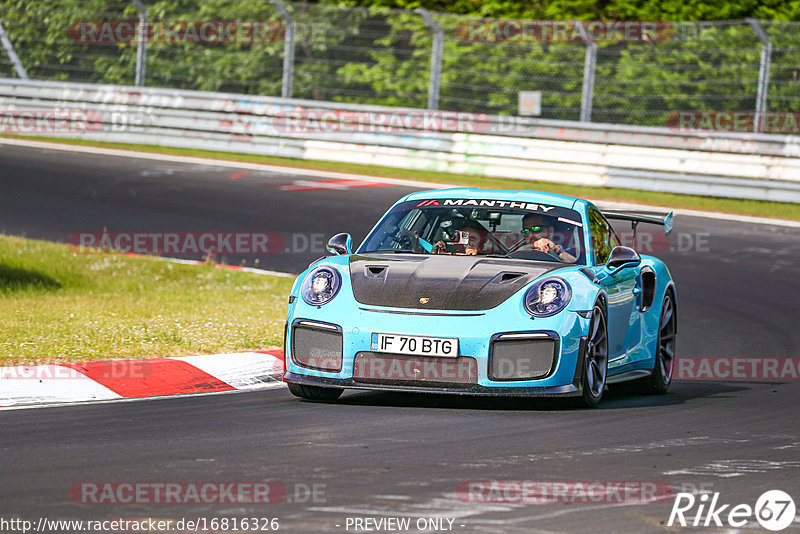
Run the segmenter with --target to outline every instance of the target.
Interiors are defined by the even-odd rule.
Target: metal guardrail
[[[752,19],[685,21],[576,21],[496,19],[431,11],[357,7],[328,2],[273,0],[262,2],[233,2],[225,0],[78,2],[71,0],[51,0],[47,2],[0,2],[0,76],[45,80],[218,91],[330,101],[489,113],[506,116],[530,114],[547,119],[666,126],[671,113],[691,110],[752,111],[758,120],[764,111],[800,112],[797,84],[797,60],[800,49],[800,22]],[[755,119],[735,131],[783,132]]]
[[[23,133],[236,152],[454,172],[540,181],[800,203],[800,138],[760,134],[682,134],[663,128],[621,126],[361,105],[167,89],[0,79],[0,133]],[[13,120],[22,112],[52,118],[69,111],[67,124],[44,120],[35,131],[12,131],[26,121]]]

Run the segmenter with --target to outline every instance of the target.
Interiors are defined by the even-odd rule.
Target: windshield
[[[384,251],[426,254],[471,255],[483,255],[568,263],[585,263],[581,217],[575,210],[529,203],[491,200],[449,199],[402,202],[388,214],[366,239],[360,249],[360,253]]]

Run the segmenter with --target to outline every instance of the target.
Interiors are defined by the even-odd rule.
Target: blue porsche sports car
[[[672,213],[663,217],[634,213],[602,212],[586,200],[533,191],[511,191],[464,188],[413,193],[398,200],[376,225],[354,253],[348,233],[333,236],[327,246],[334,255],[317,260],[297,278],[290,295],[285,338],[285,380],[293,394],[304,399],[334,400],[346,389],[381,390],[479,395],[538,396],[575,396],[591,407],[598,404],[608,384],[637,380],[645,391],[664,394],[671,384],[677,328],[676,289],[665,263],[622,246],[608,219],[629,220],[635,230],[639,223],[660,223],[668,235],[672,228]]]

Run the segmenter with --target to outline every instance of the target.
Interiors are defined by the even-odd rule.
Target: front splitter
[[[514,397],[569,397],[580,396],[582,392],[580,380],[576,380],[573,384],[550,387],[489,387],[476,384],[469,385],[435,386],[419,385],[418,381],[414,385],[408,384],[369,382],[371,383],[359,382],[353,379],[335,379],[305,375],[288,372],[283,377],[284,382],[311,386],[362,390],[403,392],[471,396]]]

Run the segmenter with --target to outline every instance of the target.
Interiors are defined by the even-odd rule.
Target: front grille
[[[343,339],[342,334],[335,326],[300,321],[293,326],[291,339],[292,347],[292,358],[298,365],[312,369],[337,372],[342,369],[343,353]]]
[[[490,353],[490,380],[527,380],[544,378],[550,374],[556,361],[558,346],[557,338],[531,338],[503,340],[501,335],[501,339],[493,340]]]
[[[428,387],[468,387],[478,383],[477,361],[473,358],[467,357],[448,358],[400,355],[371,352],[358,352],[354,361],[353,379],[364,383],[394,385],[414,385]]]

